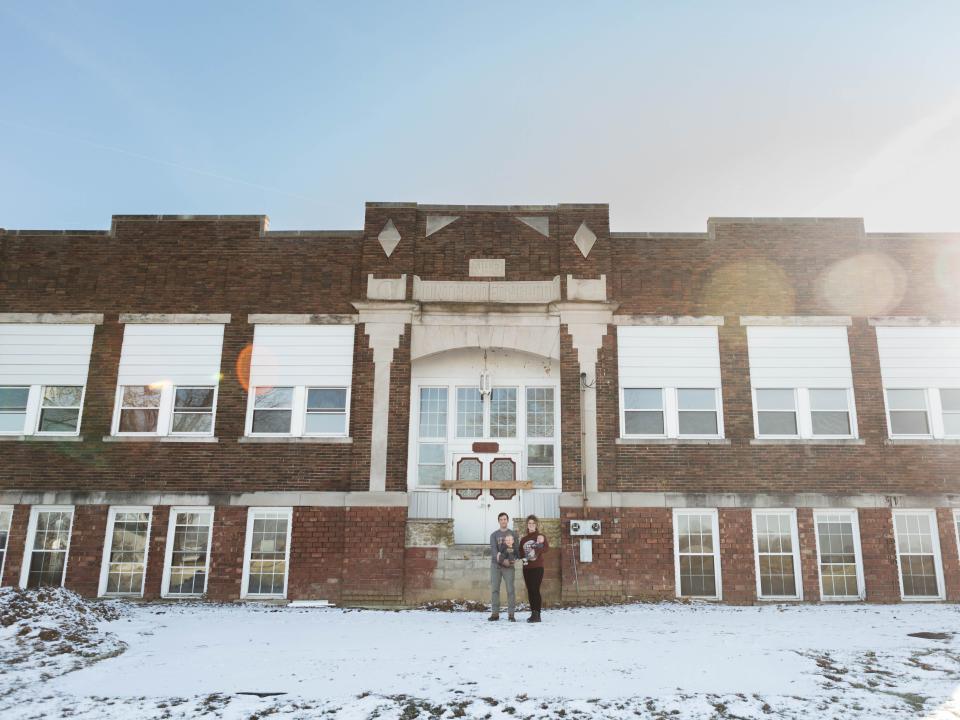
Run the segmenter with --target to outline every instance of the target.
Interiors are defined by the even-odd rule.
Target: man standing
[[[498,515],[499,528],[490,535],[491,555],[491,614],[488,620],[493,621],[499,620],[501,579],[506,583],[508,598],[508,618],[510,622],[515,622],[515,573],[513,557],[517,556],[513,548],[519,549],[519,538],[514,531],[508,529],[509,517],[507,513],[503,512]],[[507,536],[512,538],[512,548],[508,548]]]

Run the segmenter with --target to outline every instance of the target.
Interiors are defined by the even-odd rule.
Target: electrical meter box
[[[570,536],[597,536],[601,535],[601,522],[597,520],[586,520],[576,519],[570,521]]]

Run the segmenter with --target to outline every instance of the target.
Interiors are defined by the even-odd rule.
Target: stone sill
[[[64,436],[46,435],[0,435],[0,441],[46,442],[84,442],[84,436],[68,435]]]
[[[865,439],[853,438],[827,439],[803,438],[755,438],[750,440],[750,445],[812,445],[835,446],[862,446],[866,444]]]
[[[287,437],[279,436],[275,437],[269,436],[262,437],[256,436],[245,436],[237,439],[239,443],[255,443],[306,444],[353,444],[353,437]]]
[[[960,445],[960,438],[889,438],[884,441],[884,445]]]
[[[724,445],[728,446],[732,444],[730,439],[722,438],[616,438],[615,444],[620,445]]]
[[[132,442],[165,443],[218,443],[219,439],[215,437],[205,436],[189,437],[191,436],[104,436],[101,441],[106,442],[115,443]]]

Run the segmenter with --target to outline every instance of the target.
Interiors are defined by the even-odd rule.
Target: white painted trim
[[[801,569],[801,561],[796,508],[765,508],[752,510],[752,527],[756,588],[756,596],[758,600],[775,602],[782,601],[803,601],[803,579]],[[797,591],[795,595],[764,596],[762,592],[762,583],[760,571],[760,555],[757,528],[757,517],[766,514],[782,514],[787,513],[790,518],[790,530],[794,568],[794,574],[795,586]]]
[[[954,509],[951,514],[954,526],[954,535],[958,556],[960,556],[960,509]],[[2,577],[2,568],[0,568],[0,577]]]
[[[198,313],[199,314],[183,313],[166,314],[162,313],[120,313],[119,318],[119,324],[228,324],[232,321],[230,313],[222,314]]]
[[[612,323],[617,326],[722,326],[726,323],[724,316],[672,316],[638,315],[623,314],[625,315],[612,315]]]
[[[791,326],[795,327],[814,326],[852,326],[852,317],[848,316],[741,316],[739,320],[741,326]]]
[[[672,514],[673,536],[675,583],[675,593],[678,598],[685,597],[697,599],[704,599],[722,601],[722,584],[719,525],[717,508],[685,508],[683,509],[674,509]],[[678,524],[677,520],[680,515],[710,515],[712,520],[713,548],[715,575],[715,583],[717,592],[715,596],[683,596],[681,592],[680,559]]]
[[[290,567],[290,555],[292,532],[293,507],[248,507],[243,560],[240,595],[241,599],[286,599],[288,588],[288,583]],[[265,594],[251,593],[247,591],[249,577],[252,542],[252,535],[255,517],[258,512],[280,513],[285,511],[287,523],[285,550],[283,590],[282,594]]]
[[[88,324],[101,325],[104,321],[104,315],[100,313],[0,313],[0,323],[13,323],[38,324],[42,323],[55,324]]]
[[[960,508],[960,494],[914,495],[886,495],[874,494],[830,495],[818,493],[773,493],[767,492],[745,493],[621,492],[587,492],[587,505],[596,508],[624,508],[645,507],[693,509],[704,507],[727,508],[778,508],[782,507],[904,509],[938,507]],[[561,508],[582,508],[584,501],[580,492],[562,492],[560,500]]]
[[[724,424],[722,398],[722,389],[718,387],[667,387],[651,388],[627,387],[621,386],[619,402],[620,414],[620,436],[615,442],[620,443],[640,444],[647,441],[654,443],[669,441],[696,443],[706,441],[724,441]],[[625,420],[627,411],[642,411],[637,409],[628,410],[625,406],[625,392],[629,389],[661,389],[662,409],[664,420],[664,432],[660,434],[627,434]],[[678,390],[713,390],[715,394],[715,411],[718,432],[714,434],[679,434],[679,413]]]
[[[814,509],[813,514],[813,528],[816,544],[818,581],[821,601],[826,602],[853,602],[865,600],[866,595],[866,588],[862,555],[860,533],[858,518],[858,511],[854,508],[838,508],[836,509]],[[858,588],[857,596],[828,596],[824,594],[823,583],[821,552],[818,525],[818,518],[828,515],[846,515],[850,520],[853,539],[855,560],[855,566]]]
[[[868,325],[876,327],[943,327],[960,326],[960,319],[956,318],[951,319],[937,318],[933,318],[921,316],[882,316],[868,318]]]
[[[38,515],[42,512],[70,512],[70,523],[67,535],[67,546],[65,552],[64,564],[59,587],[63,587],[69,561],[69,554],[71,545],[74,514],[74,505],[36,505],[31,507],[24,549],[24,554],[20,576],[20,588],[26,588],[29,576]]]
[[[344,507],[407,507],[407,492],[389,492],[373,493],[365,491],[349,492],[326,491],[310,492],[293,492],[273,491],[242,493],[168,493],[125,491],[99,491],[95,492],[0,490],[0,503],[31,505],[139,505],[162,506],[243,506]]]
[[[2,587],[3,582],[5,563],[10,551],[10,533],[12,526],[14,507],[13,505],[0,505],[0,513],[9,512],[9,523],[6,529],[0,528],[0,531],[6,532],[6,539],[3,551],[3,557],[0,561],[0,587]]]
[[[181,385],[165,382],[161,386],[160,403],[158,407],[157,429],[153,432],[120,432],[119,427],[121,412],[122,392],[124,387],[144,387],[137,384],[124,385],[118,384],[116,388],[114,411],[111,426],[111,435],[102,439],[108,442],[146,440],[155,439],[168,442],[215,442],[216,418],[219,393],[219,381],[209,385],[193,384],[185,384]],[[212,388],[214,393],[211,415],[211,428],[209,432],[195,433],[173,432],[172,427],[176,393],[177,388]]]
[[[893,509],[891,513],[891,519],[893,527],[901,600],[908,602],[931,602],[942,601],[946,598],[942,562],[941,550],[939,540],[939,531],[935,509]],[[896,527],[896,517],[902,515],[926,515],[930,518],[931,534],[931,542],[935,567],[935,572],[938,588],[938,596],[915,596],[905,597],[899,543],[899,538]]]
[[[248,324],[283,325],[329,325],[356,324],[358,320],[358,314],[248,314],[247,319]]]
[[[163,572],[162,576],[161,593],[161,598],[196,598],[206,595],[209,579],[209,571],[212,552],[212,542],[215,514],[215,506],[175,506],[169,508],[169,514]],[[209,512],[209,524],[206,553],[203,592],[190,594],[170,593],[168,589],[170,580],[173,545],[177,515],[181,513],[192,513],[198,513]]]
[[[98,591],[98,597],[143,597],[146,581],[146,573],[152,534],[152,524],[153,514],[151,506],[111,506],[109,509],[102,555]],[[137,593],[106,593],[112,549],[113,532],[116,516],[119,512],[128,513],[146,513],[148,517],[147,526],[146,544],[144,549],[143,572],[141,580],[141,591]]]
[[[935,396],[939,408],[939,392],[934,393],[935,388],[917,387],[889,387],[883,386],[883,394],[885,411],[888,433],[888,440],[892,441],[899,440],[930,440],[939,439],[935,434],[935,420],[938,414],[931,411]],[[923,392],[927,422],[929,432],[925,434],[893,434],[888,395],[889,390],[917,390]],[[942,413],[940,413],[940,426],[942,431]]]

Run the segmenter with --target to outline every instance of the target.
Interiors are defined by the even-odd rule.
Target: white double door
[[[516,488],[484,488],[456,487],[453,491],[452,506],[454,525],[454,541],[458,544],[486,544],[490,535],[498,526],[497,516],[503,512],[507,513],[511,523],[518,514],[520,507],[520,490]],[[521,453],[500,452],[486,453],[465,452],[453,455],[453,477],[459,483],[500,482],[509,484],[517,481],[520,475]]]

